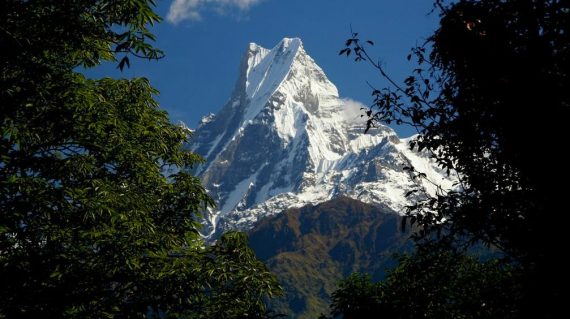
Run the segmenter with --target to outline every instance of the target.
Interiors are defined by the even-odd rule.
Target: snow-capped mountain
[[[240,74],[231,98],[218,114],[204,117],[195,132],[190,149],[206,158],[206,162],[195,171],[218,204],[217,209],[210,211],[207,217],[208,230],[205,235],[214,238],[224,230],[233,229],[248,230],[258,219],[278,213],[287,208],[319,203],[341,195],[345,195],[369,203],[381,204],[399,213],[408,202],[405,195],[415,183],[402,168],[411,165],[445,187],[450,187],[452,182],[447,178],[428,160],[427,156],[410,151],[406,139],[400,139],[391,128],[383,126],[364,133],[365,122],[354,108],[349,109],[323,71],[305,51],[299,38],[285,38],[270,51],[254,43],[249,44],[241,63]],[[434,193],[436,187],[426,182],[427,191]]]

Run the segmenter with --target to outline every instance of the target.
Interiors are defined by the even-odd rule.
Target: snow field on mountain
[[[301,40],[285,38],[270,51],[254,43],[249,45],[242,60],[239,79],[228,103],[216,116],[208,116],[195,131],[190,149],[205,157],[206,162],[195,171],[218,204],[218,208],[209,212],[207,218],[207,235],[214,238],[224,230],[233,229],[248,230],[258,219],[278,213],[287,208],[320,203],[342,194],[369,203],[383,205],[399,213],[411,202],[404,195],[417,184],[402,167],[412,165],[419,171],[425,173],[431,181],[440,182],[443,188],[451,188],[452,181],[436,167],[427,154],[421,154],[408,149],[408,139],[400,140],[392,129],[382,126],[364,134],[365,121],[359,121],[347,114],[347,109],[356,109],[353,102],[339,98],[338,90],[327,78],[324,72],[304,50]],[[428,183],[422,183],[428,193],[435,193],[436,187]]]

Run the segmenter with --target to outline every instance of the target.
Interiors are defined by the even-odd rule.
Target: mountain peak
[[[246,55],[255,55],[261,52],[265,52],[270,51],[265,48],[257,44],[258,43],[250,42],[246,50]]]
[[[290,49],[296,50],[302,47],[302,41],[301,39],[296,37],[292,38],[288,38],[286,37],[282,39],[277,46],[278,47],[286,49],[292,48]]]
[[[346,119],[345,112],[347,105],[338,95],[338,90],[312,58],[304,50],[299,38],[285,38],[270,50],[253,43],[249,43],[247,52],[242,61],[242,71],[232,97],[222,110],[199,127],[194,136],[191,149],[204,157],[206,161],[196,172],[219,205],[219,211],[209,213],[210,235],[215,237],[222,229],[216,227],[221,223],[222,228],[248,228],[260,217],[277,213],[281,209],[324,201],[342,194],[374,203],[380,202],[397,211],[408,203],[404,195],[414,185],[402,167],[417,160],[420,165],[428,168],[427,174],[434,180],[440,178],[439,173],[430,168],[426,160],[411,153],[403,143],[397,143],[398,139],[394,132],[385,126],[364,134],[364,121],[360,129]]]
[[[298,80],[304,81],[310,77],[306,76],[311,72],[295,72],[295,70],[306,69],[310,68],[315,69],[319,69],[312,59],[308,58],[302,47],[302,41],[298,38],[284,38],[274,47],[270,50],[264,48],[254,43],[250,43],[242,65],[242,70],[236,91],[244,93],[247,99],[256,102],[251,104],[257,107],[249,107],[244,118],[249,120],[256,116],[263,108],[268,99],[277,91],[283,88],[283,84],[295,74],[299,74]],[[334,90],[336,94],[336,88]]]
[[[302,50],[302,41],[298,38],[283,38],[276,46],[271,49],[267,49],[258,44],[253,42],[248,45],[244,58],[247,62],[245,68],[245,76],[248,77],[252,69],[263,63],[267,67],[272,66],[274,61],[285,66],[291,62],[297,55],[298,51]]]
[[[296,37],[290,38],[286,37],[281,40],[278,43],[273,49],[269,50],[262,46],[254,42],[249,42],[247,49],[247,53],[254,53],[262,51],[272,51],[276,49],[283,51],[284,50],[296,50],[303,46],[302,40]]]

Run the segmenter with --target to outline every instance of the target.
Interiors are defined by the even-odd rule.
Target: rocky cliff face
[[[343,195],[369,203],[381,204],[393,212],[399,212],[409,203],[405,195],[415,183],[402,167],[412,165],[437,183],[449,188],[451,182],[429,160],[426,155],[409,151],[406,139],[400,139],[391,128],[382,126],[364,134],[364,123],[358,110],[348,109],[335,87],[327,78],[324,72],[305,51],[300,40],[285,38],[270,51],[253,43],[248,46],[241,63],[240,75],[231,98],[218,114],[205,117],[195,132],[190,148],[205,158],[206,162],[195,171],[218,204],[218,208],[207,213],[205,236],[215,238],[226,229],[248,230],[263,217],[276,214],[287,208],[319,203]],[[435,186],[425,183],[424,187],[430,192],[435,193]]]

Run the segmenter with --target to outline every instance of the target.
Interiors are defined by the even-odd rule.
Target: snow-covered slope
[[[327,78],[323,71],[305,51],[300,39],[285,38],[270,51],[252,43],[248,47],[241,63],[239,78],[230,100],[217,115],[209,115],[203,119],[195,133],[190,149],[205,157],[206,162],[195,171],[218,204],[218,208],[209,212],[207,236],[215,237],[227,229],[248,229],[260,218],[278,213],[287,208],[319,203],[343,194],[365,202],[383,204],[399,213],[408,202],[404,195],[414,183],[402,168],[411,164],[433,180],[448,188],[452,183],[424,156],[409,150],[406,141],[400,140],[392,129],[383,126],[364,133],[364,122],[357,113],[347,117],[346,107],[336,88]],[[431,192],[436,192],[432,184],[424,185]]]

